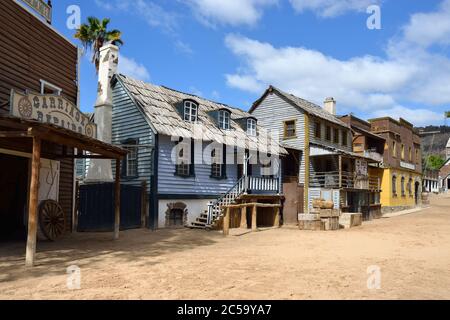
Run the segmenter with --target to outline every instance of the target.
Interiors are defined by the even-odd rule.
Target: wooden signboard
[[[12,90],[11,95],[11,114],[22,119],[34,120],[55,125],[81,134],[91,138],[96,138],[97,134],[97,128],[95,123],[91,122],[89,118],[78,109],[73,103],[61,96],[55,95],[47,95],[31,93],[22,93]]]
[[[28,5],[44,18],[45,18],[47,22],[51,23],[52,16],[51,12],[51,8],[45,1],[41,0],[21,0]]]

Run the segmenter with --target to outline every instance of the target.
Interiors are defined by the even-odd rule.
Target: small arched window
[[[256,136],[257,134],[257,121],[255,119],[249,118],[251,119],[247,119],[247,134],[252,136]]]
[[[219,123],[219,127],[224,130],[229,130],[230,128],[230,112],[227,110],[220,110],[219,113],[219,119],[218,117]]]
[[[405,177],[402,177],[401,180],[401,193],[402,197],[405,197],[406,196],[405,181]]]
[[[184,101],[184,121],[193,122],[197,122],[198,116],[198,104],[192,101]]]

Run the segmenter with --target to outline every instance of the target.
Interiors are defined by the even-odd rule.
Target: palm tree
[[[101,21],[95,17],[88,17],[88,24],[82,24],[77,30],[74,37],[81,41],[86,51],[88,50],[92,50],[92,63],[94,63],[98,73],[99,66],[100,52],[100,48],[104,45],[108,43],[119,46],[123,45],[123,42],[121,38],[122,34],[120,30],[115,29],[108,31],[107,27],[110,22],[110,19],[106,18]]]

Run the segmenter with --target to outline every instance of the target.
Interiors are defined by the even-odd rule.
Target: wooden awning
[[[127,150],[103,142],[55,125],[40,122],[33,120],[27,120],[7,115],[0,115],[0,139],[5,138],[17,139],[18,138],[28,138],[39,137],[41,140],[71,148],[75,148],[80,151],[86,151],[92,154],[88,156],[80,155],[54,154],[53,156],[62,158],[66,157],[75,158],[79,157],[82,158],[98,158],[121,159],[127,154]]]

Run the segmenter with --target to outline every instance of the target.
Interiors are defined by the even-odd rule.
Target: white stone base
[[[209,202],[213,199],[187,199],[189,200],[183,199],[184,200],[178,199],[165,199],[163,200],[159,200],[158,226],[158,228],[162,229],[166,227],[166,214],[168,209],[168,205],[179,202],[184,203],[187,207],[186,206],[187,212],[187,224],[189,225],[197,219],[208,207]]]

